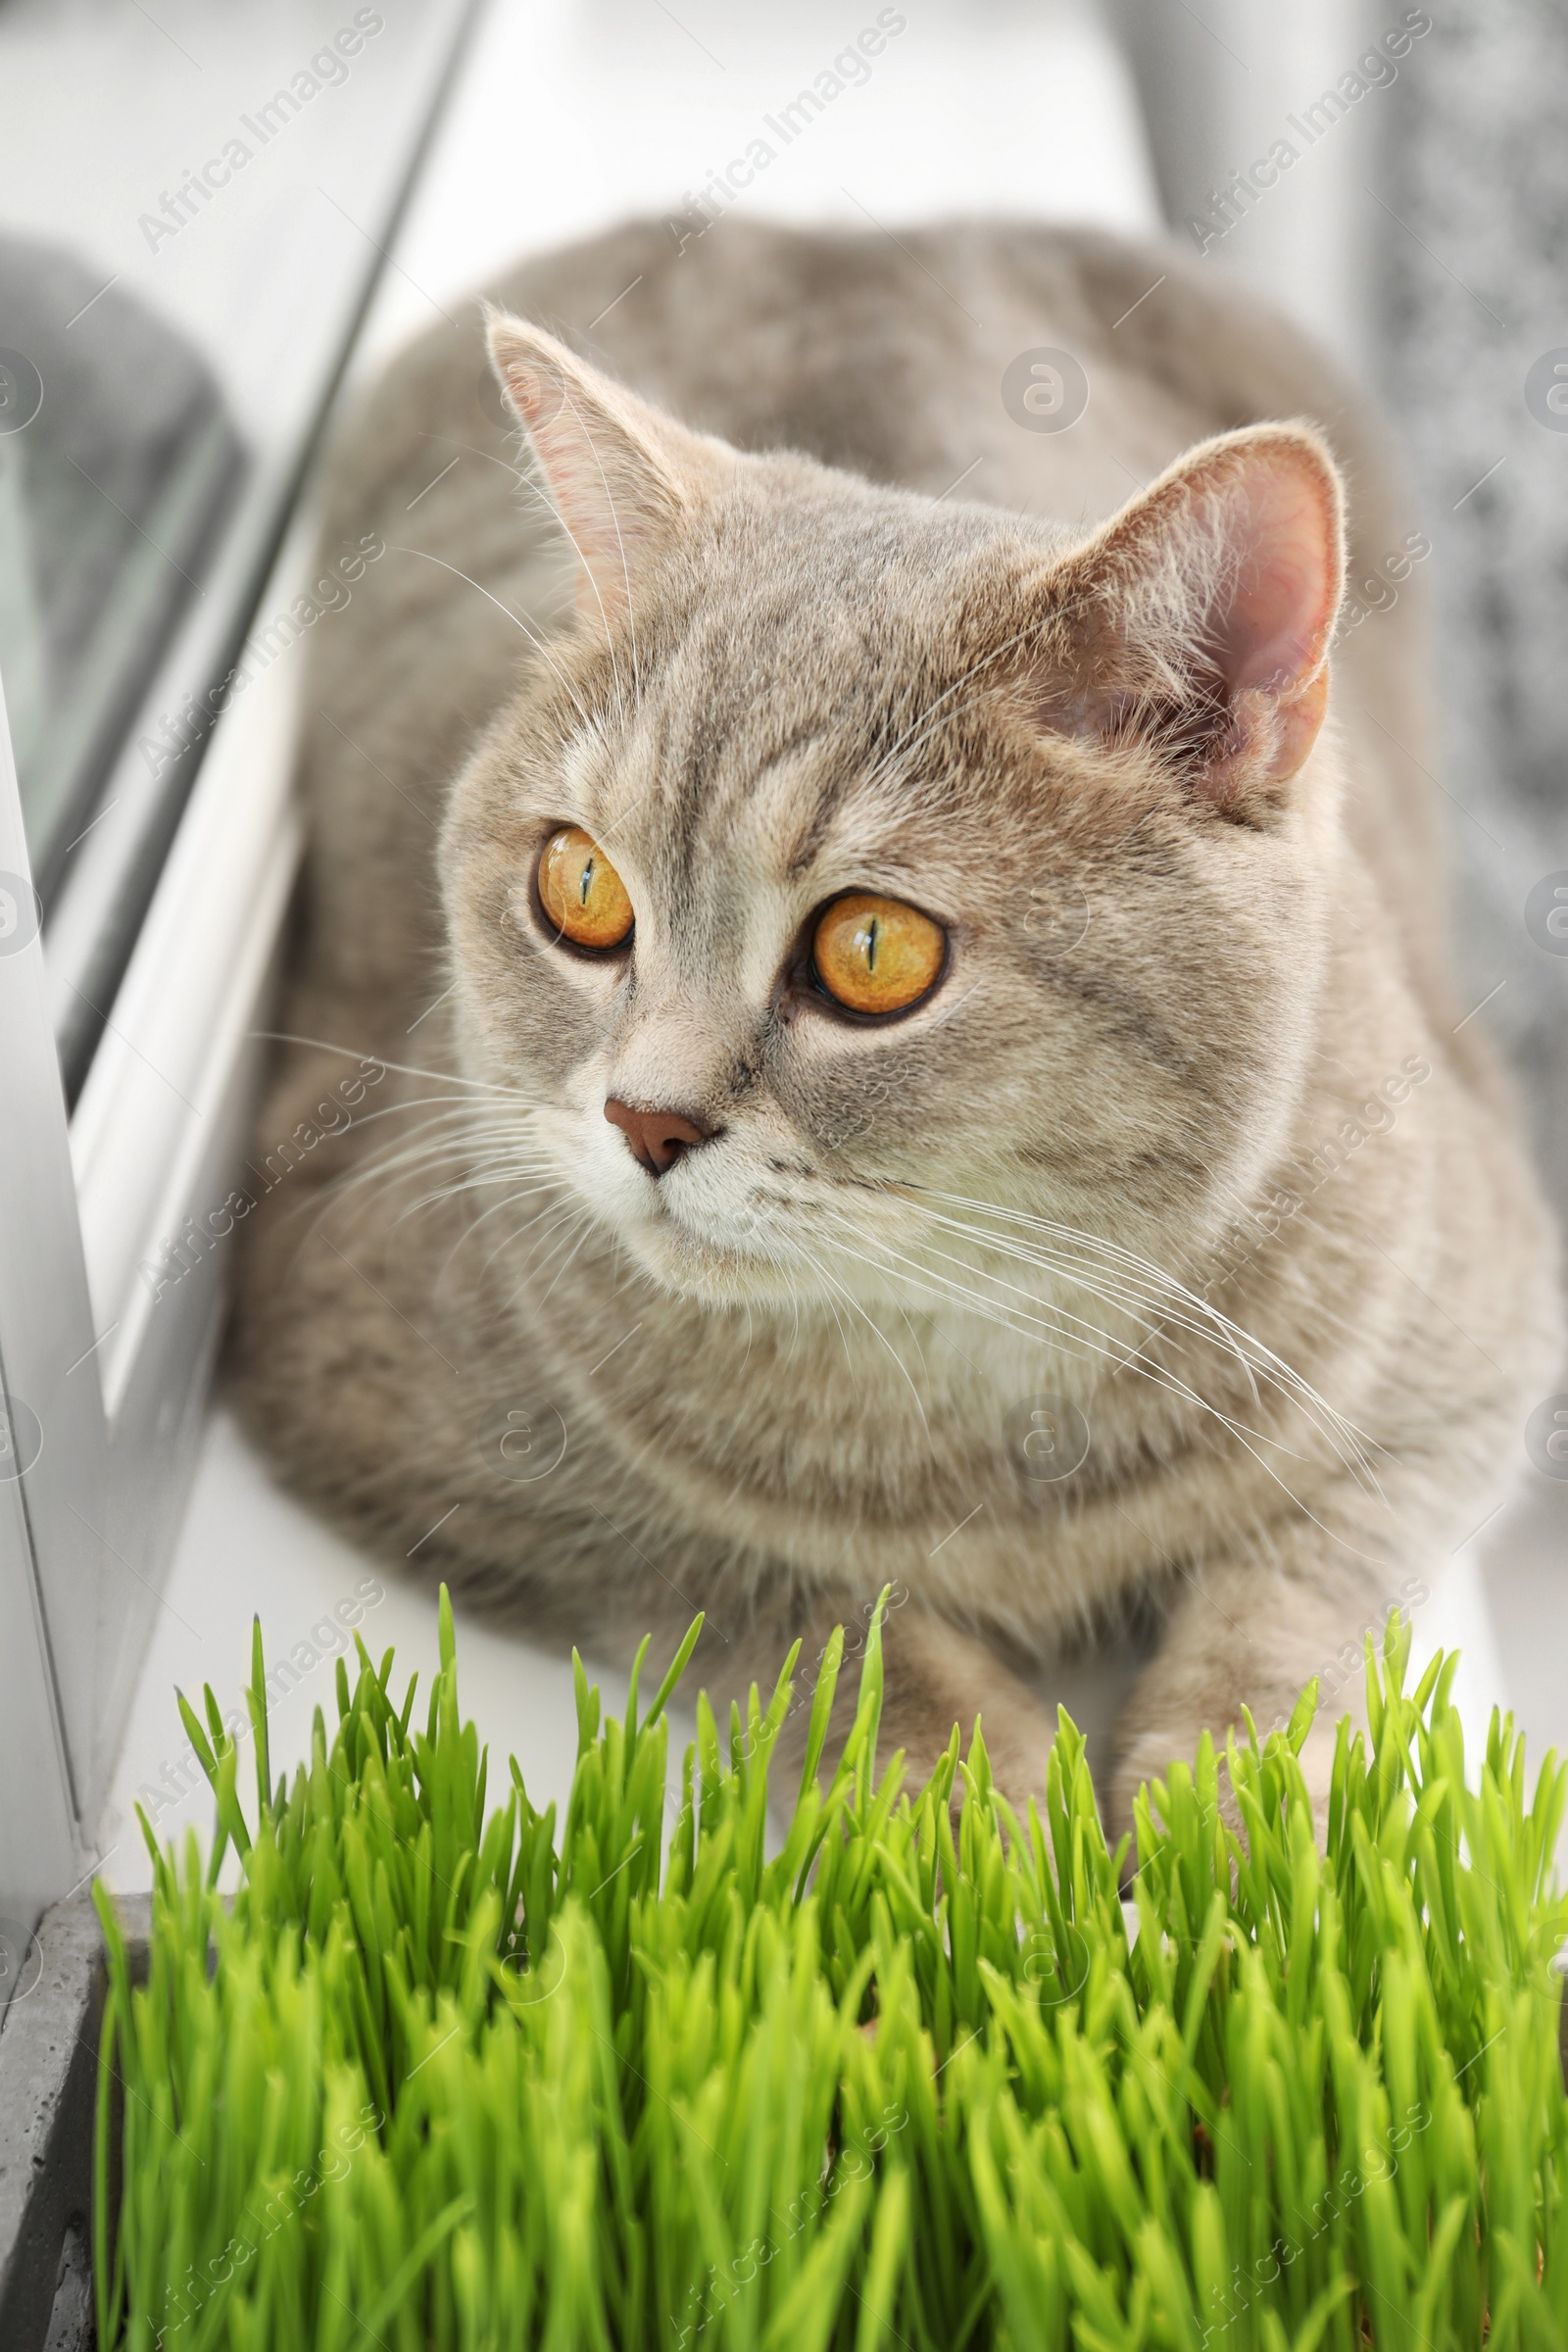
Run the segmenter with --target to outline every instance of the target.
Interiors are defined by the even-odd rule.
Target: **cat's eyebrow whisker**
[[[556,503],[541,492],[573,550],[582,572],[593,594],[604,631],[611,662],[618,714],[623,725],[626,717],[624,694],[613,644],[613,636],[601,591],[575,535]],[[568,393],[564,402],[592,451],[594,445]]]
[[[573,413],[598,467],[606,501],[615,532],[626,598],[626,611],[633,682],[632,710],[634,713],[640,709],[641,696],[638,650],[629,565],[615,503],[603,463],[593,437],[574,408]]]
[[[895,760],[917,748],[920,732],[934,725],[945,704],[983,670],[1033,632],[1032,623],[989,651],[924,708],[901,738],[878,760],[864,780],[867,787],[879,780]]]
[[[387,543],[388,552],[409,554],[433,563],[473,587],[518,629],[551,670],[573,704],[584,725],[590,725],[589,714],[565,675],[552,656],[547,641],[472,576],[425,550],[409,547],[399,543]]]

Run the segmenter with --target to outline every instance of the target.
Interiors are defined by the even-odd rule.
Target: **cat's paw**
[[[1026,1711],[999,1703],[997,1693],[977,1711],[992,1786],[1022,1818],[1031,1795],[1043,1805],[1054,1728],[1041,1710]],[[949,1751],[955,1725],[958,1732],[960,1763],[969,1760],[976,1716],[938,1698],[916,1710],[884,1710],[878,1732],[878,1753],[884,1764],[897,1749],[905,1753],[905,1788],[911,1797],[927,1784]],[[967,1787],[961,1768],[955,1776],[950,1806],[956,1832]]]
[[[967,1756],[978,1717],[993,1785],[1020,1815],[1031,1796],[1044,1799],[1048,1765],[1054,1735],[1054,1721],[1030,1690],[987,1647],[943,1620],[910,1610],[888,1634],[879,1748],[885,1756],[900,1747],[906,1751],[906,1786],[912,1791],[921,1788],[947,1752],[956,1723],[962,1755]],[[965,1788],[960,1774],[955,1784],[954,1802],[956,1815]]]
[[[1114,1839],[1134,1828],[1134,1802],[1140,1788],[1151,1782],[1167,1780],[1172,1762],[1194,1764],[1205,1725],[1195,1720],[1184,1724],[1172,1721],[1141,1728],[1125,1739],[1113,1775],[1107,1808],[1109,1832]],[[1312,1808],[1315,1838],[1321,1850],[1327,1843],[1331,1783],[1337,1740],[1336,1726],[1320,1715],[1312,1725],[1298,1756]],[[1225,1728],[1210,1728],[1218,1756],[1218,1810],[1229,1828],[1241,1837],[1245,1825],[1225,1762]]]

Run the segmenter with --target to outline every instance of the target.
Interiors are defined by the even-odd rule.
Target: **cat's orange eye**
[[[906,1009],[923,997],[941,975],[948,944],[943,929],[927,915],[900,901],[863,893],[848,895],[831,903],[817,921],[812,943],[812,962],[823,987],[841,1005],[871,1016]]]
[[[537,870],[537,895],[548,919],[563,937],[581,947],[604,950],[623,945],[633,929],[634,909],[618,872],[581,827],[567,826],[556,831],[544,845]]]

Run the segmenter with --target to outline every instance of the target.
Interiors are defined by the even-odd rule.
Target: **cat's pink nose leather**
[[[686,1150],[708,1140],[715,1132],[669,1108],[639,1110],[614,1097],[605,1102],[605,1117],[622,1130],[634,1154],[641,1165],[656,1177],[663,1174]]]

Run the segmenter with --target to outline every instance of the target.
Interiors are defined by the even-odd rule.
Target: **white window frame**
[[[101,1395],[92,1379],[69,1386],[70,1341],[88,1321],[86,1272],[74,1216],[59,1213],[74,1192],[65,1114],[10,734],[0,694],[0,873],[5,874],[4,932],[23,943],[0,954],[0,1097],[7,1109],[0,1171],[0,1381],[6,1412],[6,1475],[0,1477],[0,1921],[28,1933],[42,1904],[68,1887],[76,1872],[83,1792],[64,1713],[63,1692],[85,1681],[79,1630],[92,1619],[101,1553],[88,1529],[100,1510],[106,1448]],[[35,1460],[26,1431],[24,1407],[37,1417],[44,1441]],[[15,1949],[0,1989],[0,2013],[16,1983]],[[54,1605],[44,1605],[44,1559]]]
[[[7,1107],[0,1156],[0,1929],[29,1933],[42,1910],[90,1875],[108,1785],[188,1494],[225,1302],[223,1242],[187,1252],[188,1270],[169,1276],[168,1245],[222,1204],[237,1183],[269,1052],[265,1038],[303,833],[291,796],[295,724],[306,653],[296,641],[227,705],[214,726],[70,1118],[56,1042],[62,973],[78,961],[88,901],[101,906],[110,827],[103,827],[47,934],[38,933],[13,745],[0,694],[0,877],[16,877],[17,946],[0,918],[0,1100]],[[370,241],[382,257],[416,182],[477,7],[469,0],[444,23],[412,21],[426,53],[421,126]],[[306,583],[317,530],[308,480],[254,612],[285,612]],[[8,1475],[5,1440],[37,1424],[43,1435]],[[381,273],[375,270],[344,323],[345,346],[357,334]],[[126,761],[148,714],[145,708],[125,730]],[[229,577],[211,583],[217,603],[237,593]],[[0,1963],[0,2014],[13,1985]],[[163,672],[148,681],[154,709]]]
[[[97,1860],[90,1844],[185,1497],[224,1305],[222,1246],[191,1253],[190,1271],[168,1277],[166,1243],[225,1200],[246,1147],[260,1078],[277,949],[300,854],[301,826],[290,797],[294,717],[303,654],[293,647],[219,721],[69,1128],[51,1028],[42,938],[0,957],[0,1093],[13,1106],[0,1185],[0,1373],[9,1406],[24,1405],[42,1427],[42,1446],[0,1491],[0,1917],[25,1925]],[[0,729],[0,871],[26,877],[26,853],[9,730]],[[307,571],[312,530],[302,519],[291,533],[263,604],[286,603]]]

